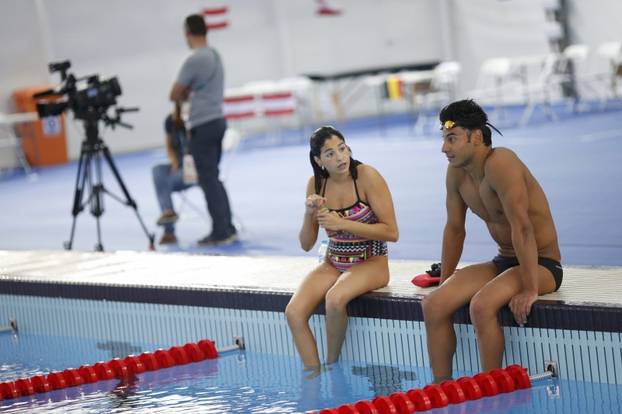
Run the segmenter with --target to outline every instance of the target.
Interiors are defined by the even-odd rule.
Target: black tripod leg
[[[88,166],[90,162],[90,155],[82,148],[79,159],[75,185],[72,209],[72,223],[69,241],[64,242],[64,248],[71,251],[75,232],[77,216],[83,209],[82,200],[86,181],[88,173]]]
[[[149,233],[138,210],[136,202],[134,201],[126,187],[114,162],[110,152],[108,148],[104,143],[101,148],[104,156],[119,185],[123,192],[126,199],[126,204],[134,209],[136,215],[143,230],[149,241],[149,248],[153,251],[155,248],[154,241],[156,236],[152,233]]]
[[[102,183],[101,156],[98,152],[95,155],[95,184],[89,183],[91,184],[92,192],[90,200],[91,202],[91,213],[96,219],[97,238],[97,242],[95,245],[95,251],[102,251],[104,250],[101,238],[101,230],[100,217],[104,214],[103,193],[104,188]]]

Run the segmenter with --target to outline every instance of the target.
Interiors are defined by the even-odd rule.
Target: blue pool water
[[[0,412],[133,412],[286,413],[301,412],[339,405],[424,386],[429,380],[428,369],[395,365],[372,365],[345,360],[312,378],[305,372],[297,358],[260,354],[246,350],[224,353],[217,359],[145,373],[126,381],[112,380],[11,400],[0,401]],[[28,334],[0,334],[0,382],[113,358],[155,349],[163,344],[136,344]],[[522,413],[545,412],[570,414],[579,413],[617,413],[621,411],[622,386],[558,380],[549,380],[535,383],[533,388],[433,410],[429,413]]]

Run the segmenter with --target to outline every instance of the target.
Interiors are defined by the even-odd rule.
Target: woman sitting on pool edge
[[[316,342],[308,324],[308,320],[319,303],[325,299],[327,349],[326,364],[333,364],[339,357],[347,326],[346,306],[353,299],[367,292],[387,286],[389,279],[387,241],[398,241],[398,231],[391,194],[385,181],[376,169],[351,158],[351,152],[342,134],[332,127],[324,126],[315,131],[310,138],[310,159],[314,174],[308,181],[306,194],[305,213],[299,236],[301,247],[306,251],[312,249],[317,239],[320,225],[326,230],[329,240],[327,255],[323,262],[306,276],[289,302],[285,312],[295,343],[306,369],[317,369],[321,366]]]

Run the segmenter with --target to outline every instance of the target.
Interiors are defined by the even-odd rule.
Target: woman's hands
[[[306,198],[305,205],[306,209],[305,212],[307,215],[315,215],[322,207],[326,208],[325,206],[326,202],[326,198],[316,194],[312,194]]]
[[[336,231],[343,230],[342,226],[345,220],[335,211],[330,211],[327,207],[322,207],[317,214],[317,220],[319,225],[327,230]]]
[[[314,216],[320,226],[326,229],[335,231],[340,230],[343,220],[339,214],[333,211],[330,211],[326,206],[326,198],[316,194],[313,194],[307,197],[305,204],[307,215]]]

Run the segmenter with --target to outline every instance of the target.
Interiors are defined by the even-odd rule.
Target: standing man
[[[198,241],[199,245],[210,246],[229,244],[237,241],[237,234],[232,222],[231,210],[227,194],[223,184],[219,178],[219,166],[222,150],[222,142],[227,126],[223,112],[224,72],[222,62],[218,52],[207,44],[207,29],[204,19],[201,15],[195,14],[187,17],[185,21],[185,34],[188,46],[195,52],[186,59],[170,92],[170,98],[175,104],[175,122],[180,122],[180,109],[183,102],[190,100],[190,114],[187,123],[189,134],[190,151],[193,157],[199,180],[199,184],[204,192],[208,210],[212,219],[212,233]]]
[[[487,371],[501,366],[504,349],[503,331],[496,317],[500,308],[507,304],[520,327],[525,324],[533,304],[539,295],[556,291],[562,283],[561,258],[555,226],[545,194],[535,178],[514,152],[506,148],[491,146],[491,130],[486,113],[472,99],[453,102],[440,111],[443,140],[442,151],[447,157],[449,164],[446,176],[446,199],[447,219],[443,236],[440,286],[424,298],[422,305],[427,334],[428,350],[435,383],[451,378],[453,356],[456,346],[456,338],[452,321],[453,312],[470,302],[470,317],[476,332],[482,370]],[[484,220],[493,239],[498,245],[498,255],[490,261],[455,270],[461,256],[465,237],[465,216],[467,208]]]

